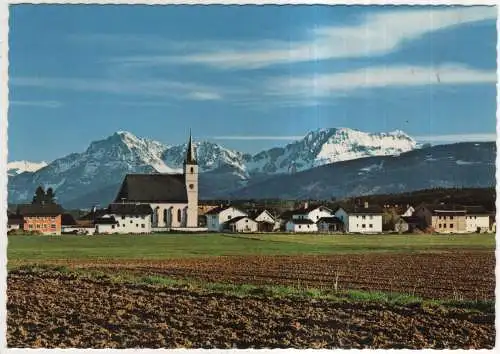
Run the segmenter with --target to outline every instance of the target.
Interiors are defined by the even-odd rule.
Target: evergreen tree
[[[45,203],[48,204],[55,204],[55,194],[52,188],[48,188],[45,195]]]
[[[32,204],[44,204],[46,195],[43,187],[41,186],[39,186],[36,190],[32,202]]]

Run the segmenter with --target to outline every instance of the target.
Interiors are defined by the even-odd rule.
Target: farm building
[[[115,232],[122,233],[151,233],[152,227],[151,217],[154,212],[148,204],[115,203],[109,205],[108,211],[108,215],[113,217],[117,222],[116,228]]]
[[[258,232],[271,232],[279,229],[279,223],[272,214],[268,210],[264,209],[254,210],[248,212],[249,217],[254,220],[258,223]]]
[[[258,223],[247,216],[239,216],[224,223],[223,229],[231,232],[258,232]]]
[[[223,231],[226,222],[240,216],[248,216],[245,212],[236,208],[229,206],[221,206],[211,210],[205,214],[207,218],[207,225],[208,231]]]
[[[344,224],[345,232],[352,233],[381,233],[383,221],[382,218],[382,208],[378,206],[370,206],[365,202],[363,206],[345,207],[339,207],[335,213],[335,216],[341,220]]]
[[[466,212],[466,231],[471,233],[476,232],[487,232],[491,230],[490,223],[490,218],[491,212],[488,212],[484,207],[480,206],[465,206]]]
[[[100,234],[107,234],[118,233],[117,229],[118,221],[112,216],[107,215],[105,216],[99,217],[95,219],[95,233]]]
[[[26,204],[18,206],[18,215],[22,217],[23,221],[23,230],[28,231],[36,231],[44,234],[61,235],[61,225],[63,210],[61,206],[57,204]]]
[[[321,217],[317,223],[318,231],[323,232],[342,232],[344,229],[344,225],[342,221],[338,218],[333,216],[333,217]]]
[[[114,203],[134,203],[145,204],[151,207],[153,211],[152,218],[152,230],[159,231],[180,228],[198,228],[198,166],[193,145],[191,136],[190,135],[186,155],[184,162],[184,171],[180,174],[130,174],[126,176],[116,197]]]
[[[286,231],[291,232],[298,232],[303,233],[316,232],[318,231],[318,227],[316,223],[311,220],[307,219],[291,219],[293,220],[289,220],[286,224]]]

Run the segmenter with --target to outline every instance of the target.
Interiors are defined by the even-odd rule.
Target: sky
[[[191,128],[194,139],[214,141],[226,147],[252,153],[275,146],[282,146],[320,128],[346,127],[371,132],[402,130],[421,142],[439,143],[496,140],[496,7],[316,6],[227,6],[51,5],[10,5],[9,26],[9,69],[8,160],[50,161],[73,152],[83,152],[90,143],[122,130],[169,144],[184,143]]]

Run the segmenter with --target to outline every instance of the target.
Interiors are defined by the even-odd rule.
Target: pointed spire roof
[[[195,151],[194,150],[194,146],[192,142],[191,128],[190,130],[189,139],[186,154],[185,164],[197,164],[196,159]]]

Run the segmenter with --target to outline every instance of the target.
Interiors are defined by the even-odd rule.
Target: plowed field
[[[436,299],[494,299],[495,279],[495,252],[471,251],[453,251],[427,254],[415,253],[392,254],[376,253],[321,256],[250,256],[212,257],[193,259],[176,259],[160,261],[123,260],[94,262],[82,261],[56,261],[52,262],[79,268],[97,268],[104,269],[108,272],[124,270],[134,274],[161,275],[177,278],[192,278],[204,281],[242,284],[306,286],[328,289],[333,288],[336,281],[338,289],[353,289],[398,292]]]
[[[7,341],[9,347],[50,347],[131,348],[139,347],[156,348],[194,347],[199,348],[286,348],[492,348],[494,344],[494,314],[473,312],[456,309],[428,309],[421,306],[392,306],[374,303],[332,303],[325,300],[305,300],[242,298],[220,295],[206,295],[191,291],[112,283],[50,272],[34,273],[13,270],[8,276],[8,318]],[[270,263],[259,264],[261,260],[256,259],[248,263],[250,268],[261,269],[268,267],[275,275],[280,264],[285,264],[297,274],[300,262]],[[248,273],[244,263],[230,276],[236,279]],[[356,267],[366,264],[362,257],[358,262],[352,261],[348,268],[356,272],[365,272]],[[193,269],[200,273],[206,262],[187,267],[183,262],[179,269]],[[373,267],[371,275],[380,276],[384,270]],[[224,270],[233,261],[226,260],[222,264]],[[321,277],[321,270],[315,270],[314,279]],[[440,277],[447,272],[438,267]],[[226,277],[225,273],[216,273],[215,277]],[[458,264],[453,263],[457,268],[448,270],[456,273]],[[442,263],[435,261],[430,264],[435,266]],[[483,276],[470,271],[471,276]],[[214,269],[206,269],[208,275]],[[273,278],[268,274],[266,282]],[[312,265],[307,265],[310,273]],[[364,276],[367,282],[370,276]]]

